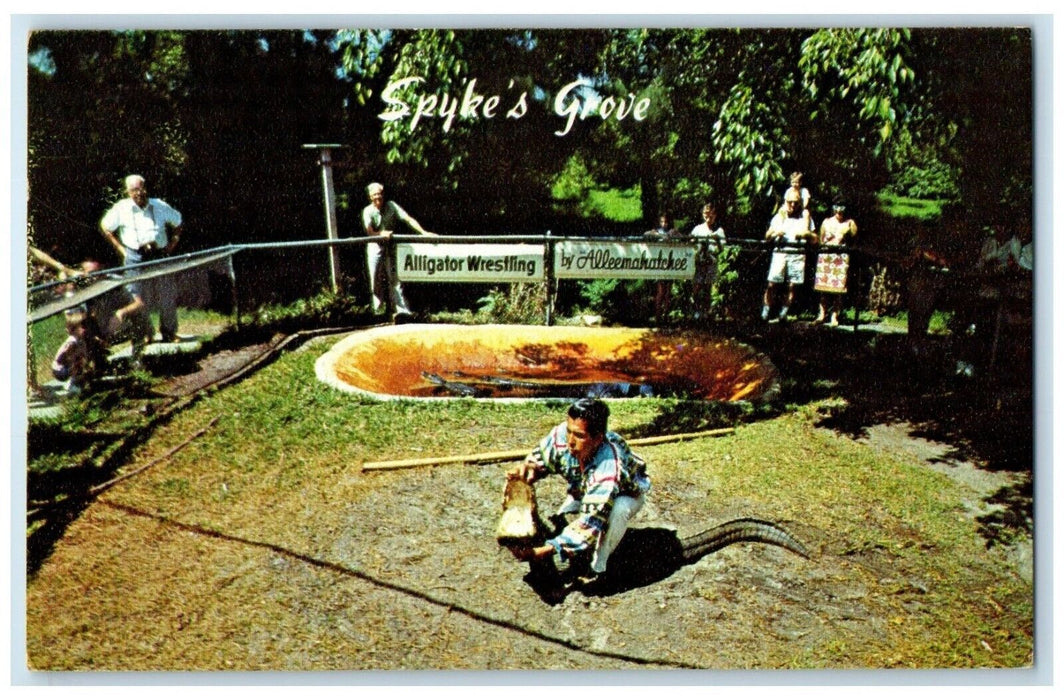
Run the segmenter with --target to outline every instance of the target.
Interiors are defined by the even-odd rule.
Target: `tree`
[[[187,162],[181,181],[190,220],[211,231],[219,242],[286,240],[323,237],[322,197],[316,151],[303,150],[302,144],[334,142],[343,138],[345,90],[335,76],[336,60],[327,35],[286,30],[257,32],[231,31],[186,33],[188,84],[179,112],[183,127],[188,131]]]
[[[342,132],[346,90],[336,77],[336,59],[326,34],[298,31],[65,31],[33,33],[30,40],[29,92],[29,224],[39,243],[69,261],[90,255],[115,264],[112,252],[97,232],[97,222],[108,205],[122,195],[122,176],[135,171],[146,176],[153,194],[164,197],[184,213],[189,234],[182,241],[187,250],[234,242],[321,237],[321,195],[314,157],[301,148],[302,143],[335,140]]]
[[[739,69],[733,57],[742,40],[735,31],[703,29],[689,30],[643,29],[613,31],[598,60],[596,91],[621,98],[636,95],[645,96],[653,106],[650,118],[638,128],[618,122],[607,122],[593,143],[600,171],[621,174],[640,182],[646,224],[654,222],[659,211],[694,212],[708,199],[731,201],[731,188],[724,171],[713,162],[709,128],[721,108],[725,85],[729,84]]]
[[[577,75],[579,65],[602,42],[603,31],[439,30],[376,33],[346,31],[337,35],[347,74],[361,78],[352,85],[358,101],[375,110],[380,123],[378,153],[369,159],[379,171],[387,171],[389,180],[410,184],[403,197],[429,202],[453,202],[449,226],[478,230],[486,228],[540,232],[549,227],[550,181],[562,170],[580,136],[557,138],[558,116],[552,113],[552,101],[561,77]],[[446,217],[448,207],[436,207],[437,216]]]
[[[813,174],[813,181],[822,193],[828,185],[847,191],[874,192],[887,178],[885,147],[897,127],[905,123],[914,75],[909,63],[909,36],[904,30],[706,29],[643,29],[611,31],[595,67],[595,90],[605,95],[643,94],[651,96],[655,107],[646,129],[626,129],[612,123],[599,130],[592,142],[598,171],[642,182],[645,216],[653,217],[659,207],[695,211],[711,197],[734,214],[761,223],[773,208],[790,170],[800,169]]]
[[[1024,27],[1011,28],[933,29],[913,31],[918,43],[914,53],[917,67],[924,79],[929,118],[921,123],[923,140],[947,140],[950,146],[951,164],[960,168],[962,197],[966,202],[1029,213],[1032,201],[1033,156],[1033,59],[1031,31]]]
[[[97,231],[97,223],[107,203],[121,190],[120,174],[143,170],[152,162],[153,186],[165,185],[181,166],[171,155],[180,150],[173,140],[175,123],[170,90],[173,81],[180,80],[174,33],[163,32],[150,37],[143,33],[95,32],[34,32],[29,39],[29,52],[39,61],[29,67],[28,98],[29,233],[41,247],[56,252],[63,261],[72,262],[84,256],[102,256],[110,253]]]
[[[1029,212],[1031,195],[1031,35],[1027,29],[728,29],[697,29],[217,31],[36,32],[29,38],[30,227],[44,249],[62,248],[66,260],[90,252],[110,256],[95,230],[99,215],[120,192],[121,176],[137,170],[188,216],[191,245],[320,237],[321,201],[316,163],[303,142],[343,142],[340,192],[361,205],[363,187],[371,178],[386,181],[392,194],[418,211],[431,211],[432,227],[443,232],[539,232],[553,227],[549,187],[568,164],[579,161],[598,182],[625,187],[640,184],[645,217],[664,209],[692,216],[706,199],[714,199],[742,223],[735,232],[762,228],[791,169],[803,169],[822,204],[836,188],[854,199],[868,199],[912,158],[940,161],[960,175],[963,198]],[[647,105],[640,117],[617,118],[633,105]]]

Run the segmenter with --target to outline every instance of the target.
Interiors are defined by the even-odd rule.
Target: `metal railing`
[[[556,235],[549,231],[543,234],[501,235],[439,235],[429,236],[397,234],[384,238],[373,236],[310,240],[231,244],[150,261],[104,269],[36,285],[28,289],[29,307],[28,322],[33,323],[77,306],[128,283],[182,272],[226,260],[233,289],[233,309],[239,326],[240,297],[231,258],[243,252],[317,248],[338,249],[375,243],[384,247],[407,243],[425,243],[434,245],[503,244],[532,244],[544,246],[544,268],[546,275],[546,324],[553,324],[553,302],[558,282],[555,272],[554,249],[558,244],[570,242],[615,243],[665,243],[679,245],[717,245],[716,241],[688,235],[680,235],[664,239],[643,234],[596,236]],[[776,251],[802,253],[813,257],[820,252],[848,252],[851,256],[851,268],[858,272],[857,288],[861,289],[863,270],[869,257],[882,257],[856,246],[833,246],[809,244],[792,245],[751,238],[727,238],[720,246],[766,254]],[[854,328],[859,324],[859,294],[853,294]],[[343,291],[334,271],[330,276],[334,292]],[[335,267],[335,260],[330,254],[329,265]]]

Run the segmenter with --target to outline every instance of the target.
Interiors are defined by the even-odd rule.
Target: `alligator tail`
[[[741,518],[726,522],[695,535],[685,538],[681,541],[683,558],[687,562],[692,562],[709,553],[738,542],[758,542],[780,546],[807,559],[811,556],[805,546],[779,526],[772,522],[750,518]]]

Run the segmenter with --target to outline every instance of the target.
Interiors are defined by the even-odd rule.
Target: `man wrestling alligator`
[[[605,578],[610,556],[623,537],[629,521],[643,506],[651,487],[644,460],[633,453],[620,435],[606,429],[610,409],[602,400],[584,398],[570,405],[565,422],[556,426],[526,458],[523,463],[508,472],[501,518],[495,535],[499,543],[509,548],[516,558],[536,566],[553,560],[555,568],[573,572],[578,583],[588,585]],[[805,547],[773,522],[741,517],[679,541],[678,563],[690,563],[710,552],[738,541],[762,542],[783,547],[804,557],[810,556]],[[551,473],[561,476],[568,482],[568,494],[555,516],[577,515],[558,534],[537,545],[542,530],[532,484]]]
[[[589,584],[606,573],[610,555],[624,535],[629,520],[640,510],[651,487],[644,461],[632,453],[621,436],[607,429],[609,408],[602,400],[584,398],[570,404],[565,421],[554,428],[527,457],[523,463],[506,474],[509,480],[529,485],[549,474],[557,474],[568,482],[568,495],[556,515],[578,515],[561,532],[541,545],[535,546],[521,536],[529,537],[527,521],[523,531],[517,522],[500,522],[499,541],[508,544],[515,557],[523,561],[554,560],[556,566],[588,566],[587,571],[577,575],[580,583]]]

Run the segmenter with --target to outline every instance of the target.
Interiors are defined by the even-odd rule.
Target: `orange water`
[[[646,329],[576,327],[412,325],[358,332],[349,338],[331,368],[338,379],[356,389],[376,394],[417,397],[472,395],[489,398],[596,395],[611,396],[681,396],[698,399],[728,401],[760,399],[777,381],[776,369],[768,360],[743,343],[693,332],[663,332]]]

